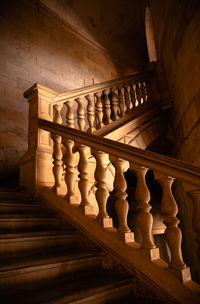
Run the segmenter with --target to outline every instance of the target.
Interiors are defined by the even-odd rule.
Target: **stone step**
[[[11,201],[25,201],[29,200],[27,201],[32,201],[33,199],[33,197],[29,194],[25,192],[10,191],[10,189],[6,190],[8,189],[1,189],[0,187],[0,201],[4,200],[8,200],[9,199]]]
[[[90,276],[86,275],[82,277],[71,276],[70,280],[66,279],[51,286],[38,289],[31,291],[27,293],[19,294],[14,296],[2,297],[2,299],[7,303],[34,304],[65,304],[69,303],[74,304],[130,304],[134,303],[133,288],[133,283],[131,279],[123,278],[120,276],[114,276],[109,272],[97,271],[94,276]]]
[[[60,246],[68,246],[70,247],[75,245],[79,236],[76,232],[69,232],[54,230],[56,231],[46,231],[32,232],[12,233],[8,233],[0,234],[0,258],[9,257],[14,257],[25,256],[43,251],[44,250],[50,250],[50,248],[55,247],[56,248]]]
[[[56,216],[37,214],[9,214],[5,213],[7,214],[0,214],[0,227],[1,233],[6,232],[28,231],[49,230],[55,230],[55,229],[58,225],[58,220]]]
[[[100,269],[101,263],[101,257],[93,253],[85,253],[69,252],[71,253],[49,255],[42,257],[41,256],[28,258],[7,260],[9,261],[2,260],[0,263],[0,294],[5,295],[17,293],[26,291],[38,288],[51,284],[57,280],[64,278],[70,279],[73,276],[80,275],[80,273],[84,273],[84,275],[93,272],[98,269]]]
[[[31,213],[36,212],[36,213],[40,212],[40,205],[39,203],[31,202],[22,202],[14,201],[10,202],[9,200],[2,200],[4,201],[0,201],[0,213],[26,213],[30,212]]]

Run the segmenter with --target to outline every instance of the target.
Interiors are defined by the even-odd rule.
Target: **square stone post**
[[[28,139],[28,151],[24,155],[21,160],[20,169],[20,185],[25,187],[28,192],[36,196],[37,196],[38,191],[42,186],[51,187],[54,185],[54,179],[52,169],[52,161],[53,145],[51,137],[49,132],[43,130],[38,127],[38,118],[44,119],[49,121],[53,121],[53,105],[55,96],[59,93],[46,87],[37,83],[34,85],[24,93],[24,97],[28,99],[29,105],[29,116]]]

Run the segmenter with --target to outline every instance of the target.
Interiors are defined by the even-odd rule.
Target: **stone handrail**
[[[187,163],[180,160],[162,155],[157,153],[144,150],[134,147],[129,146],[115,141],[97,136],[93,134],[86,134],[78,130],[65,127],[61,125],[55,123],[51,123],[43,119],[39,119],[39,127],[45,130],[72,140],[78,140],[79,143],[86,145],[92,148],[102,150],[115,156],[140,165],[147,167],[151,169],[169,176],[172,176],[192,185],[199,187],[200,185],[200,168]]]
[[[131,112],[135,108],[143,104],[147,104],[151,102],[150,81],[150,72],[144,72],[146,73],[136,74],[113,80],[74,90],[59,94],[54,99],[54,105],[55,117],[54,121],[57,122],[62,123],[63,119],[60,114],[64,107],[65,108],[66,114],[66,124],[68,127],[77,128],[82,131],[86,131],[92,134],[95,130],[103,127]]]
[[[191,280],[190,271],[183,261],[181,249],[182,233],[178,226],[179,221],[177,217],[178,207],[176,202],[172,193],[172,185],[175,177],[198,188],[200,184],[200,169],[184,162],[152,152],[146,151],[107,139],[73,129],[41,119],[39,119],[39,128],[49,132],[54,142],[53,163],[53,170],[55,182],[52,190],[57,193],[62,186],[63,167],[65,170],[65,181],[67,188],[67,192],[65,197],[67,202],[73,205],[78,203],[75,191],[75,184],[77,177],[75,151],[79,154],[78,168],[79,174],[79,189],[81,196],[80,207],[86,215],[93,214],[93,209],[88,196],[89,190],[89,174],[88,149],[89,147],[92,155],[96,161],[96,167],[94,175],[97,189],[95,194],[99,211],[96,220],[104,227],[112,227],[112,221],[107,212],[106,207],[109,194],[104,163],[104,158],[106,154],[115,170],[114,178],[115,202],[115,207],[119,224],[117,230],[120,236],[126,244],[134,241],[134,237],[127,224],[128,206],[126,190],[127,186],[123,173],[123,165],[124,161],[128,161],[129,167],[136,175],[137,181],[135,196],[138,214],[137,221],[142,233],[142,239],[141,248],[149,251],[153,258],[158,257],[152,235],[153,218],[150,212],[151,207],[149,203],[150,199],[150,194],[146,184],[145,176],[149,169],[153,170],[155,178],[161,186],[162,191],[161,212],[166,229],[164,235],[170,250],[171,260],[169,264],[169,268],[174,269],[178,275],[184,281]],[[61,146],[61,142],[64,147],[64,154]]]
[[[56,103],[63,102],[68,99],[74,98],[75,99],[82,95],[86,95],[88,94],[97,92],[108,88],[115,87],[122,85],[127,82],[128,83],[131,81],[141,81],[145,80],[150,77],[150,72],[146,72],[144,73],[138,73],[120,78],[104,82],[95,84],[81,88],[80,88],[73,90],[68,91],[63,93],[58,94],[55,99]]]

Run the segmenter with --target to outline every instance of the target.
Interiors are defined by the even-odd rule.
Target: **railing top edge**
[[[78,97],[82,95],[89,94],[95,92],[99,92],[97,91],[105,89],[111,86],[118,85],[125,83],[126,81],[133,80],[139,80],[143,78],[149,74],[149,72],[146,72],[146,71],[142,73],[138,73],[130,75],[120,78],[104,82],[88,86],[65,92],[59,94],[55,97],[54,101],[57,103],[61,102],[61,103],[66,101],[66,99],[69,99]]]
[[[50,94],[53,96],[51,97],[56,97],[58,94],[58,92],[43,85],[39,83],[35,83],[34,85],[29,88],[29,89],[25,91],[23,95],[24,95],[25,98],[29,98],[29,96],[35,93],[36,94],[39,92],[37,91],[42,91],[48,94]]]
[[[39,119],[39,126],[45,130],[64,137],[68,139],[74,140],[79,143],[82,143],[94,149],[106,152],[111,154],[115,156],[145,167],[172,177],[178,178],[184,182],[200,187],[200,168],[188,163],[184,162],[180,160],[176,159],[153,152],[141,149],[117,142],[91,134],[67,127],[54,123],[41,119]]]

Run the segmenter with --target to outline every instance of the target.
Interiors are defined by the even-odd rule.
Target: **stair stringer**
[[[148,286],[158,294],[160,298],[169,303],[199,303],[199,286],[193,281],[183,284],[173,273],[168,267],[167,263],[157,257],[157,258],[150,260],[148,251],[141,249],[138,243],[132,242],[126,244],[122,241],[114,228],[102,228],[95,220],[96,216],[85,216],[77,206],[71,205],[63,198],[57,195],[47,188],[43,188],[40,192],[39,197],[44,204],[58,214],[61,219],[73,225],[90,240],[97,245],[132,274],[142,282]]]
[[[98,130],[96,130],[93,134],[117,141],[123,143],[143,149],[146,149],[151,143],[162,135],[166,132],[164,124],[162,122],[164,114],[162,108],[157,104],[152,104],[150,105],[146,105],[141,108],[139,107],[134,109],[128,114],[114,122],[112,122]]]

